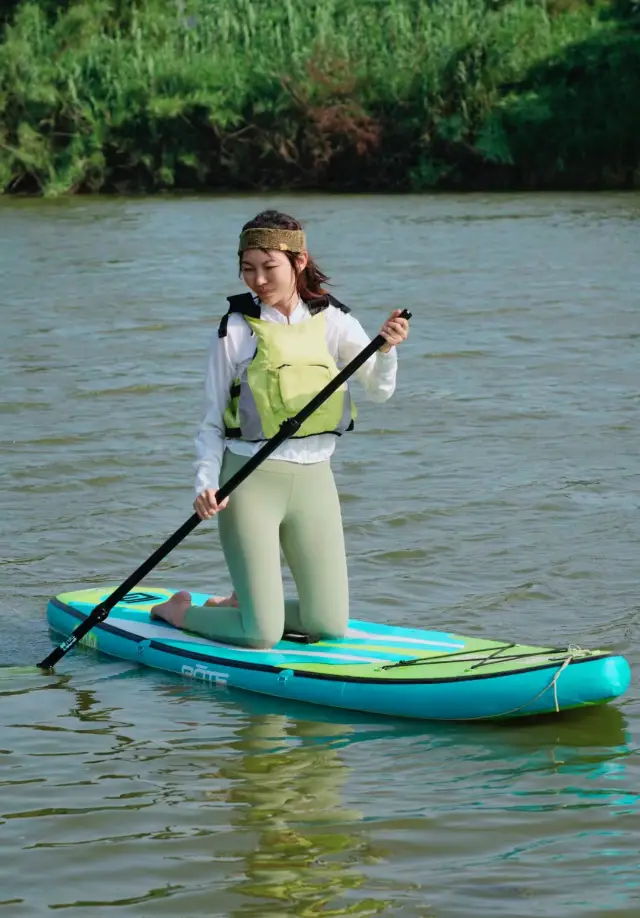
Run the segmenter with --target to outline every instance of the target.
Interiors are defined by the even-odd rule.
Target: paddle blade
[[[18,694],[22,694],[47,688],[68,681],[69,676],[62,676],[50,671],[44,671],[36,665],[0,665],[0,698]]]
[[[22,665],[0,664],[0,680],[17,675],[33,675],[43,677],[41,676],[51,674],[52,670],[44,670],[38,666],[32,664],[30,665]]]

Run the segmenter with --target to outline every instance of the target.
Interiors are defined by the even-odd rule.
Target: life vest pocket
[[[322,365],[285,365],[278,367],[278,377],[280,394],[284,407],[294,415],[307,405],[309,401],[323,389],[333,378],[329,367]]]

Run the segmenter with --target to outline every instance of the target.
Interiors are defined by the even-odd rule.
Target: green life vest
[[[227,407],[224,413],[225,436],[254,442],[266,440],[275,435],[283,422],[297,413],[338,374],[339,370],[326,345],[324,308],[316,308],[311,318],[297,324],[284,324],[265,321],[259,317],[259,309],[251,294],[229,298],[231,308],[220,324],[219,336],[226,335],[226,322],[231,312],[241,312],[257,339],[256,355],[241,376],[233,380]],[[346,383],[325,401],[301,426],[293,437],[300,438],[325,433],[340,434],[353,428],[356,412]]]

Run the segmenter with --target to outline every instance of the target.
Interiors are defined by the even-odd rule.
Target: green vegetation
[[[252,189],[421,190],[428,189],[637,187],[640,177],[640,0],[594,3],[580,0],[219,0],[16,0],[6,5],[0,56],[0,190],[55,195],[68,192],[181,189]]]

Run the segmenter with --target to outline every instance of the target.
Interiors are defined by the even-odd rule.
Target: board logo
[[[140,591],[138,592],[130,592],[125,595],[122,601],[127,604],[138,604],[162,601],[165,597],[155,595],[147,592]]]
[[[181,672],[183,676],[206,682],[213,684],[217,687],[226,687],[229,678],[227,673],[214,671],[204,666],[200,665],[192,666],[186,664],[181,667]]]

